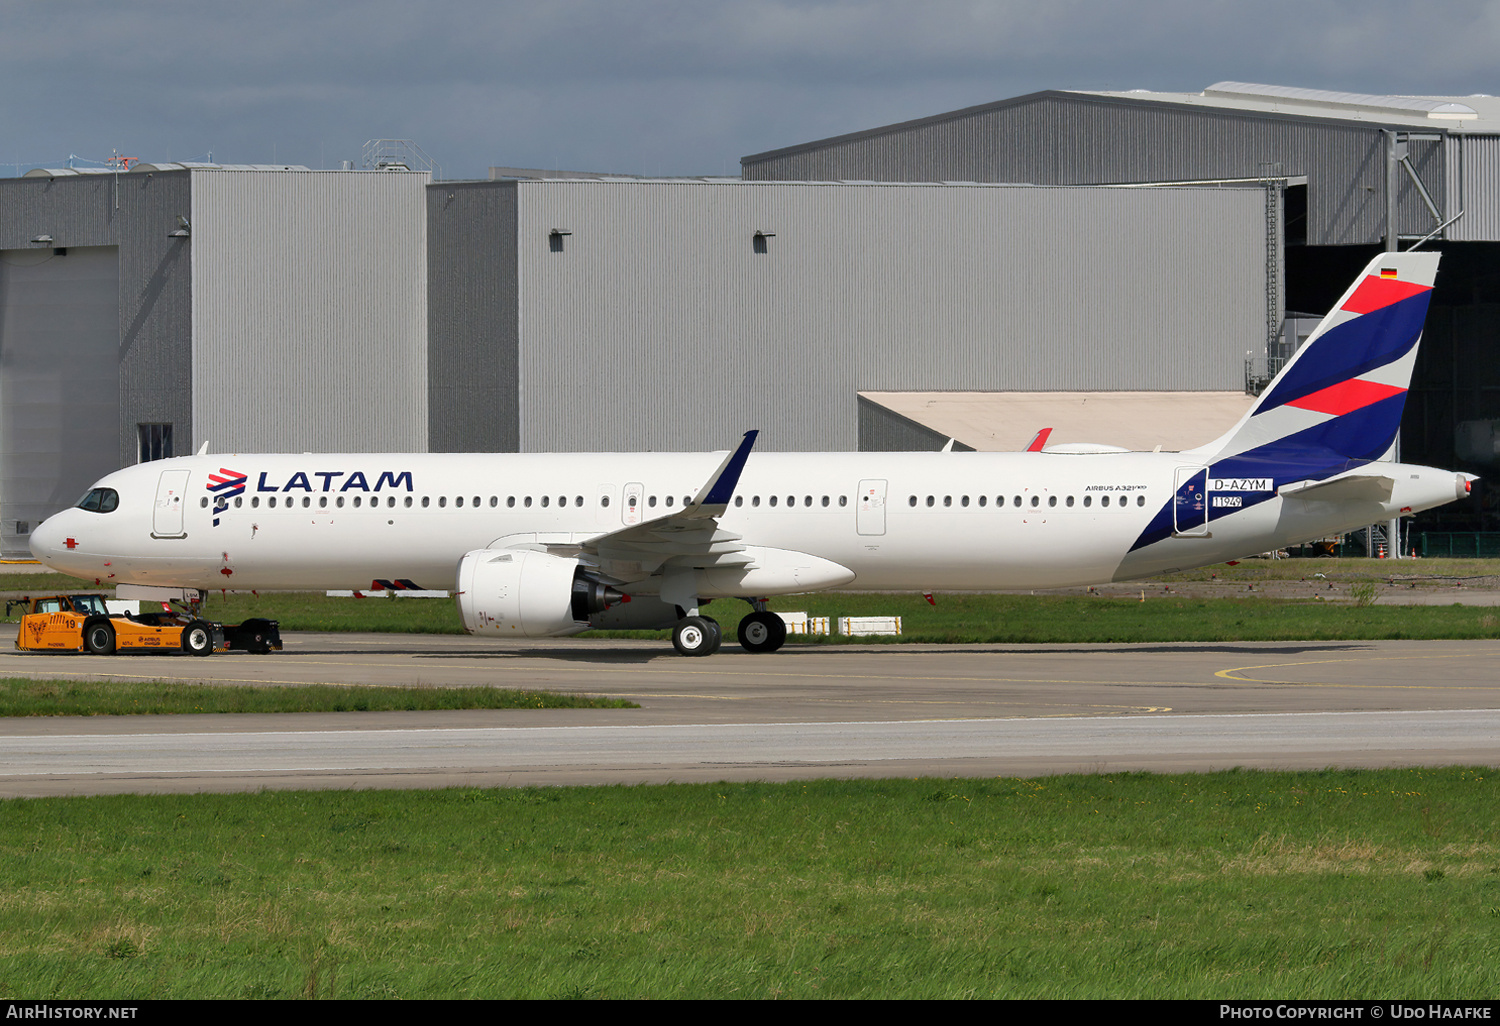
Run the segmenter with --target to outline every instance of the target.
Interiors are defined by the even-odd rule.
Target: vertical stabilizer
[[[1237,457],[1245,460],[1347,466],[1379,459],[1389,451],[1397,434],[1439,259],[1435,252],[1385,253],[1372,260],[1290,361],[1263,392],[1250,412],[1223,437],[1194,451],[1214,462]]]

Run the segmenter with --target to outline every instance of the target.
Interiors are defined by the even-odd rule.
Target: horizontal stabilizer
[[[1324,502],[1366,500],[1388,502],[1392,495],[1395,483],[1392,477],[1380,475],[1356,475],[1319,482],[1302,482],[1280,486],[1279,493],[1282,497]]]

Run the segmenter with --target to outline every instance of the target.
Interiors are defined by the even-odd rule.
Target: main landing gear
[[[739,644],[749,653],[775,652],[784,644],[787,634],[786,624],[779,616],[765,609],[765,600],[750,600],[755,610],[741,621],[737,632]],[[714,618],[696,614],[683,617],[673,629],[672,638],[674,648],[680,654],[690,656],[706,656],[718,651],[722,643],[722,629]]]
[[[695,615],[682,618],[673,630],[672,639],[674,647],[679,654],[690,656],[704,656],[712,654],[719,649],[722,639],[722,631],[717,621],[710,617]]]
[[[784,644],[787,634],[786,624],[778,615],[763,609],[757,609],[741,621],[738,630],[738,640],[745,650],[752,653],[771,652],[778,650]]]

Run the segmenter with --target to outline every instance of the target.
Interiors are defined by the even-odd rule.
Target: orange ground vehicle
[[[28,651],[86,651],[96,655],[129,650],[183,651],[204,656],[225,645],[225,626],[178,612],[132,614],[108,612],[103,594],[72,594],[20,600],[22,604],[30,603],[30,611],[22,616],[15,647]],[[248,625],[236,625],[237,632]],[[278,633],[275,647],[280,648]]]

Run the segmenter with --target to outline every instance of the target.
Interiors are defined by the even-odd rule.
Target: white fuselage
[[[470,550],[575,543],[680,511],[716,472],[722,453],[444,454],[218,455],[180,458],[126,468],[97,483],[118,493],[118,505],[107,513],[72,507],[50,518],[33,532],[32,549],[48,566],[105,584],[138,584],[207,589],[368,589],[380,581],[404,581],[428,589],[452,589],[459,560]],[[1196,463],[1192,453],[753,453],[718,528],[742,537],[745,545],[811,554],[852,571],[845,589],[886,590],[1046,588],[1107,582],[1235,558],[1426,509],[1456,498],[1453,472],[1388,463],[1370,464],[1353,473],[1379,473],[1397,482],[1389,500],[1316,501],[1276,496],[1214,521],[1195,536],[1170,536],[1130,551]],[[785,587],[756,586],[759,594],[809,590],[790,580]],[[651,593],[655,579],[643,579],[622,590]]]

